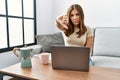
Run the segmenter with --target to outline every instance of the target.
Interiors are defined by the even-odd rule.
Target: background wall
[[[53,32],[54,28],[53,30],[54,26],[53,28],[54,23],[52,22],[54,22],[53,17],[53,0],[36,0],[36,4],[37,10],[36,8],[37,12],[37,16],[36,14],[37,20],[37,34],[47,34]]]
[[[0,69],[1,69],[14,64],[19,62],[20,61],[20,57],[16,57],[13,53],[12,51],[7,51],[9,52],[0,53]]]
[[[37,28],[38,34],[42,34],[53,33],[59,31],[56,27],[55,22],[56,17],[59,15],[65,14],[66,12],[66,11],[70,5],[75,3],[80,4],[83,8],[85,15],[85,21],[86,25],[88,25],[92,27],[120,27],[120,4],[119,6],[120,0],[37,0]]]

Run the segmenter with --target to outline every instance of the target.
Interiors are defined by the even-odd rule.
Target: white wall
[[[14,64],[20,62],[20,57],[16,57],[13,53],[12,51],[7,51],[9,52],[0,53],[0,69],[1,69]]]
[[[37,13],[36,18],[37,16],[37,34],[47,34],[53,32],[54,29],[53,24],[54,24],[53,21],[53,5],[52,7],[53,3],[52,5],[53,1],[52,3],[53,0],[36,0],[37,10],[36,8]]]
[[[85,15],[85,24],[92,27],[120,27],[120,4],[119,6],[120,0],[37,0],[37,33],[40,34],[44,34],[51,33],[59,31],[56,27],[55,22],[55,20],[58,15],[65,14],[66,12],[66,11],[70,5],[76,3],[80,4],[83,8]]]

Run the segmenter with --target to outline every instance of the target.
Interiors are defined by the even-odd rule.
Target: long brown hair
[[[78,4],[74,4],[72,5],[71,5],[67,12],[67,16],[69,17],[68,29],[65,31],[65,35],[68,36],[70,36],[74,31],[74,26],[70,18],[70,17],[72,10],[76,9],[79,13],[80,21],[79,27],[78,25],[79,31],[76,33],[78,36],[79,39],[87,30],[87,29],[84,23],[84,15],[82,7]]]

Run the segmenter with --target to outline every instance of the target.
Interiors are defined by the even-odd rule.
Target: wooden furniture
[[[33,58],[32,61],[32,67],[30,68],[21,68],[20,63],[13,65],[9,67],[5,68],[1,70],[0,71],[0,77],[1,75],[0,80],[4,79],[1,77],[4,75],[8,75],[20,78],[26,80],[120,80],[120,70],[113,69],[107,68],[98,67],[90,66],[90,68],[89,72],[78,71],[64,70],[56,70],[52,69],[51,64],[47,65],[44,65],[40,63],[40,59],[38,58]]]

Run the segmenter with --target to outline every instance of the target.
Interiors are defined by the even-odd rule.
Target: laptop
[[[52,45],[54,46],[51,46],[50,50],[51,52],[52,66],[53,69],[57,69],[72,70],[76,70],[85,71],[89,71],[89,60],[90,48],[86,47],[80,47],[66,46],[56,45]]]

